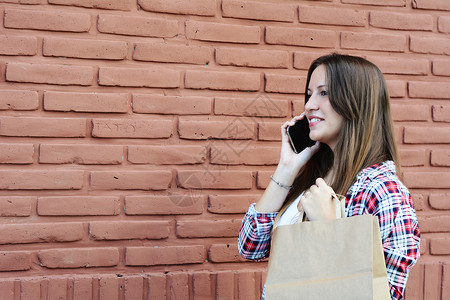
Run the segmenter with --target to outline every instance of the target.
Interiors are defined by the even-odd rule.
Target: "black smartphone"
[[[307,147],[309,147],[315,144],[315,141],[311,140],[309,136],[310,130],[308,121],[306,117],[296,122],[294,125],[287,128],[287,132],[292,148],[295,153],[299,153]]]

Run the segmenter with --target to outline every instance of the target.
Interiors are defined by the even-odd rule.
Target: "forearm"
[[[260,199],[255,205],[255,209],[260,212],[278,212],[281,208],[290,190],[286,188],[279,185],[272,180],[271,180],[264,193]],[[273,175],[273,178],[279,182],[287,186],[292,186],[293,183],[299,171],[298,168],[294,168],[289,166],[284,166],[279,164],[276,170]]]

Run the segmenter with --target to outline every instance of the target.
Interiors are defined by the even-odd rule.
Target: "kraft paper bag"
[[[265,299],[269,300],[298,299],[329,299],[362,300],[366,299],[385,300],[391,300],[390,295],[378,221],[378,217],[370,215],[361,215],[352,217],[326,221],[301,222],[291,225],[279,226],[274,228],[266,282]]]

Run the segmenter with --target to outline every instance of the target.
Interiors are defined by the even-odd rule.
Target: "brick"
[[[265,92],[287,93],[300,94],[305,92],[306,78],[305,76],[286,75],[272,74],[267,74],[266,72],[265,77]]]
[[[138,276],[127,276],[125,279],[125,299],[146,299],[143,298],[144,292],[144,280],[143,276],[142,276],[136,275]]]
[[[132,9],[131,0],[124,0],[120,1],[110,0],[88,0],[90,1],[82,0],[48,0],[49,4],[63,5],[67,5],[80,7],[91,8],[104,9],[117,10],[121,10],[128,11]]]
[[[169,293],[170,297],[170,299],[189,299],[189,287],[190,289],[189,275],[183,272],[183,273],[178,272],[176,273],[169,273],[168,276],[168,283],[170,287]]]
[[[420,166],[424,166],[427,159],[426,152],[422,149],[418,150],[414,149],[410,150],[401,150],[400,152],[400,156],[401,166],[403,167]]]
[[[73,278],[73,299],[81,299],[92,300],[92,288],[93,278],[90,276],[77,276]]]
[[[216,63],[220,65],[228,65],[246,67],[278,68],[288,68],[289,62],[289,52],[282,50],[262,50],[252,49],[252,50],[232,48],[216,48],[215,53]]]
[[[450,55],[450,43],[449,39],[445,38],[431,37],[427,36],[411,35],[410,40],[410,49],[412,52],[426,54]]]
[[[428,105],[416,104],[396,103],[391,104],[391,110],[394,121],[428,121],[430,118],[430,109]]]
[[[200,264],[205,261],[204,246],[202,245],[185,245],[181,246],[166,246],[144,247],[126,247],[125,254],[126,259],[125,266],[145,266],[187,264]],[[150,284],[150,291],[152,291],[152,287]]]
[[[432,166],[443,167],[449,167],[450,165],[450,150],[432,150],[431,155],[431,164]]]
[[[432,68],[432,72],[434,75],[441,76],[450,76],[450,60],[446,59],[436,59],[434,60],[433,61]]]
[[[433,209],[440,210],[450,210],[450,194],[431,194],[429,197],[429,204]]]
[[[128,161],[135,164],[155,164],[159,165],[176,164],[201,164],[205,162],[206,158],[206,151],[205,147],[201,146],[136,146],[128,146]]]
[[[424,264],[418,263],[411,269],[407,283],[405,291],[405,299],[416,300],[423,300],[423,293],[424,293],[423,289],[424,285],[423,286],[424,278]]]
[[[120,211],[120,198],[112,196],[43,196],[45,197],[38,197],[37,210],[38,215],[43,216],[108,216],[119,215]]]
[[[22,278],[20,282],[20,295],[21,299],[34,300],[40,300],[41,288],[40,279],[36,278]],[[84,298],[87,299],[89,298]]]
[[[250,205],[250,204],[258,201],[261,197],[261,195],[247,194],[237,195],[209,195],[208,211],[212,213],[224,214],[228,214],[245,213]]]
[[[160,170],[158,171],[92,171],[90,176],[91,188],[97,190],[164,190],[168,189],[172,180],[172,173],[169,171],[164,171]]]
[[[99,287],[99,291],[98,300],[102,300],[119,299],[119,280],[118,276],[114,274],[115,275],[101,275],[100,274],[98,283]]]
[[[450,99],[450,85],[446,82],[435,82],[413,81],[409,81],[408,84],[408,91],[409,97],[414,98],[421,98],[442,99]]]
[[[185,25],[186,35],[187,38],[195,40],[208,41],[224,42],[248,44],[258,44],[260,41],[260,26],[252,26],[229,24],[225,24],[212,22],[192,21],[186,21]]]
[[[293,65],[295,69],[308,70],[313,61],[319,57],[325,54],[326,53],[322,53],[312,52],[313,53],[307,52],[294,52],[294,60]]]
[[[17,224],[0,224],[0,244],[18,244],[31,243],[54,242],[70,242],[82,240],[84,231],[82,223],[70,222],[60,222],[58,223],[39,223]]]
[[[0,251],[0,271],[25,271],[31,269],[31,252],[25,251]]]
[[[105,33],[136,36],[155,37],[168,37],[166,38],[175,37],[178,33],[178,21],[160,18],[138,17],[132,16],[99,14],[97,28],[100,33]]]
[[[212,164],[227,165],[274,165],[278,164],[279,160],[280,152],[280,147],[273,147],[251,146],[247,145],[244,147],[236,147],[232,148],[226,145],[225,146],[219,145],[212,145],[210,151],[210,161]]]
[[[218,237],[236,237],[238,234],[241,220],[235,219],[229,220],[206,220],[184,221],[177,221],[176,229],[176,233],[178,237],[183,238],[195,238]]]
[[[156,43],[136,43],[134,47],[133,56],[133,60],[144,61],[163,62],[195,64],[202,65],[208,65],[212,58],[213,50],[211,47],[203,46],[189,46],[176,44]]]
[[[426,31],[432,31],[433,27],[434,20],[432,15],[420,14],[411,14],[399,13],[383,11],[370,11],[370,25],[374,27],[398,30],[406,30],[413,31],[411,30]]]
[[[91,27],[91,18],[89,14],[83,13],[69,13],[62,11],[49,11],[6,9],[4,16],[4,25],[6,28],[29,29],[40,30],[74,32],[88,32]]]
[[[433,216],[419,217],[418,219],[420,226],[420,228],[421,232],[425,233],[442,232],[446,232],[450,231],[450,216],[444,215],[440,216]]]
[[[442,271],[442,265],[439,261],[425,264],[424,285],[424,299],[441,299]]]
[[[44,38],[43,47],[43,56],[66,57],[93,59],[122,60],[126,58],[128,51],[128,46],[126,42],[120,41],[115,41],[91,39],[77,39],[55,38]]]
[[[295,7],[289,4],[257,2],[226,0],[222,1],[222,2],[222,16],[225,17],[247,19],[259,20],[272,21],[293,22],[295,17]]]
[[[84,171],[80,170],[48,170],[50,171],[42,170],[2,170],[0,173],[0,189],[11,190],[69,190],[73,189],[78,190],[83,187],[83,183]]]
[[[366,50],[380,51],[393,52],[405,52],[407,44],[407,40],[405,35],[395,34],[397,35],[391,34],[371,33],[363,32],[341,32],[341,48],[345,49]]]
[[[450,297],[450,264],[448,263],[444,263],[443,266],[442,285],[442,299],[445,299]]]
[[[384,0],[383,3],[380,2],[376,0],[341,0],[342,3],[349,4],[353,4],[370,5],[389,6],[395,6],[404,7],[405,5],[405,0]]]
[[[304,100],[292,100],[292,116],[297,116],[304,112],[305,111],[304,104]],[[280,137],[281,139],[281,136]]]
[[[126,215],[179,215],[202,214],[203,210],[203,196],[199,193],[190,192],[187,194],[172,194],[168,196],[162,195],[140,196],[125,196],[125,211]]]
[[[38,43],[36,37],[24,36],[0,36],[0,55],[10,55],[29,56],[33,56],[37,54],[37,49]]]
[[[175,88],[179,87],[181,74],[179,71],[167,69],[131,68],[101,67],[99,69],[99,77],[98,84],[104,86],[138,87],[148,87],[171,88]]]
[[[267,188],[268,185],[271,180],[269,176],[273,174],[273,171],[258,171],[257,174],[257,188],[259,189],[263,189]]]
[[[39,106],[39,97],[37,91],[15,90],[0,90],[0,110],[37,110]]]
[[[203,89],[220,90],[243,91],[255,91],[259,90],[261,82],[260,73],[238,72],[199,71],[187,70],[185,74],[185,87],[191,89]]]
[[[166,296],[166,275],[162,274],[150,274],[150,276],[148,279],[149,290],[148,295],[149,299],[167,299]]]
[[[389,96],[392,98],[401,98],[406,97],[407,91],[407,87],[406,82],[405,82],[401,80],[386,80],[387,88],[388,88]]]
[[[68,144],[41,144],[39,154],[39,163],[62,164],[107,164],[121,164],[123,159],[123,146],[119,145],[90,145]]]
[[[450,253],[450,238],[432,238],[430,241],[430,254],[435,255],[449,255]]]
[[[450,143],[450,127],[436,127],[438,126],[431,127],[427,127],[409,126],[405,127],[404,138],[404,143],[409,144],[423,144]]]
[[[14,290],[15,292],[14,286],[14,282],[16,282],[12,279],[3,279],[1,280],[0,281],[0,290],[2,298],[2,300],[13,300],[14,298]]]
[[[218,271],[216,277],[216,299],[235,299],[234,294],[235,286],[234,288],[235,283],[234,272],[228,271]]]
[[[216,139],[237,140],[251,140],[255,135],[255,129],[254,124],[250,123],[239,118],[237,118],[230,121],[208,121],[198,120],[180,119],[178,125],[178,133],[181,139],[185,139],[204,140],[212,138]],[[229,144],[233,144],[232,140]]]
[[[411,188],[450,188],[450,172],[416,172],[410,171],[412,172],[405,172],[404,177],[405,185]]]
[[[172,120],[156,119],[104,119],[93,119],[92,122],[93,126],[92,131],[92,136],[102,138],[169,138],[172,134]]]
[[[413,1],[412,2],[412,7],[418,9],[441,10],[450,10],[450,4],[448,1],[444,0],[415,0]]]
[[[87,86],[92,85],[94,77],[94,68],[89,66],[64,65],[48,64],[11,63],[8,63],[6,67],[6,80],[14,82],[37,83],[60,85],[76,85]]]
[[[301,5],[299,7],[299,21],[302,23],[308,23],[330,25],[351,26],[362,27],[366,26],[367,22],[367,13],[363,11],[351,9],[342,9],[334,7],[321,7]]]
[[[422,194],[414,194],[410,195],[412,196],[414,207],[416,211],[423,211],[425,206],[425,196]]]
[[[41,0],[0,0],[0,3],[9,3],[26,4],[41,4],[44,2]]]
[[[143,239],[163,239],[168,237],[169,231],[168,222],[164,221],[95,221],[89,223],[89,230],[90,238],[97,241],[106,240],[120,240]]]
[[[417,58],[411,59],[400,57],[382,57],[378,56],[376,57],[372,56],[367,58],[372,62],[385,74],[415,75],[427,75],[429,72],[429,61],[426,59],[419,59]]]
[[[94,248],[80,248],[58,249],[51,249],[41,250],[38,252],[38,256],[41,266],[52,269],[57,268],[79,268],[102,267],[109,267],[116,266],[119,262],[119,253],[118,248],[110,247],[98,247]]]
[[[312,47],[325,48],[332,48],[336,46],[337,40],[337,35],[335,31],[325,30],[308,29],[289,27],[283,27],[267,26],[265,33],[265,39],[266,43],[271,44],[287,45],[300,46]]]
[[[252,99],[238,98],[215,98],[214,103],[214,114],[219,115],[251,116],[260,117],[287,117],[289,109],[289,104],[288,100],[271,99],[267,94],[261,94]]]
[[[252,186],[252,173],[248,171],[228,170],[212,170],[196,171],[180,170],[177,177],[178,185],[183,188],[192,189],[250,189]]]
[[[239,262],[244,261],[246,260],[242,258],[239,253],[237,244],[213,244],[210,248],[208,253],[208,257],[209,261],[216,263],[233,262]]]
[[[32,204],[36,199],[36,197],[30,196],[0,196],[0,217],[18,217],[22,216],[25,217],[31,215],[31,210]]]
[[[260,123],[258,126],[258,140],[269,141],[281,141],[281,129],[282,123],[280,122],[266,122],[264,123]]]
[[[450,16],[439,16],[438,21],[438,31],[442,33],[450,33]]]
[[[55,277],[50,277],[47,282],[47,294],[49,299],[64,299],[67,295],[68,284],[68,280],[67,278]]]
[[[216,8],[216,1],[212,0],[181,0],[175,1],[153,0],[138,0],[138,4],[142,9],[146,11],[166,13],[177,14],[193,15],[210,16],[215,16]]]
[[[45,117],[47,118],[31,117],[2,117],[1,120],[0,131],[0,135],[5,136],[43,137],[84,137],[86,134],[86,119],[68,118],[53,118]]]
[[[33,162],[34,148],[34,144],[0,144],[0,164],[32,164]]]
[[[251,271],[247,271],[243,270],[245,271],[240,271],[238,274],[238,293],[239,299],[254,299],[258,298],[257,294],[256,293],[256,276],[255,272]]]
[[[140,94],[133,94],[133,112],[138,113],[161,114],[173,114],[180,115],[187,114],[191,115],[204,114],[211,114],[212,99],[208,97],[186,96],[168,96],[162,95]]]
[[[192,278],[192,286],[194,299],[200,299],[205,300],[212,299],[213,297],[212,289],[212,284],[211,273],[207,271],[203,271],[201,272],[197,272],[193,273]]]

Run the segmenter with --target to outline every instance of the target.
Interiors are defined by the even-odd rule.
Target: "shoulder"
[[[394,209],[403,205],[412,206],[412,200],[409,192],[396,174],[394,161],[386,161],[382,163],[376,164],[363,170],[359,173],[355,182],[350,189],[347,195],[350,200],[349,204],[364,207],[365,212],[360,211],[358,214],[364,213],[379,214],[383,207],[390,207]]]

